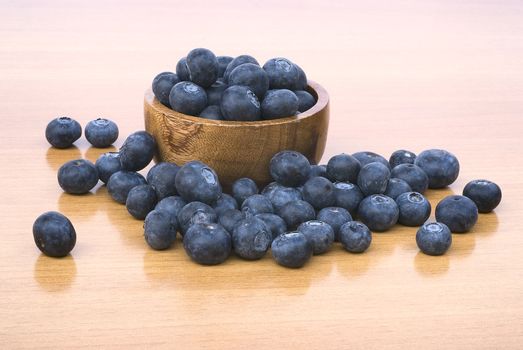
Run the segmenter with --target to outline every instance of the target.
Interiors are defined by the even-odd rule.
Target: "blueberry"
[[[205,164],[198,161],[191,161],[182,166],[178,172],[175,180],[176,188],[181,197],[188,202],[199,201],[208,204],[212,204],[222,195],[222,189],[215,171]]]
[[[152,167],[149,171],[146,178],[148,184],[152,186],[156,192],[158,200],[177,194],[175,182],[175,179],[180,167],[174,163],[168,162],[159,162]]]
[[[298,231],[305,235],[309,242],[312,246],[314,255],[322,254],[328,251],[331,247],[334,241],[335,236],[333,228],[328,224],[322,221],[316,220],[312,220],[303,223],[298,226],[297,231]]]
[[[398,196],[396,200],[399,210],[399,215],[398,222],[403,225],[408,226],[419,226],[423,224],[429,217],[431,212],[431,206],[429,202],[422,194],[415,192],[407,192]]]
[[[211,120],[223,120],[223,116],[222,115],[220,106],[214,105],[208,105],[199,115],[199,117]]]
[[[189,81],[190,79],[190,75],[189,70],[187,64],[187,57],[182,57],[178,62],[176,66],[176,73],[180,81]]]
[[[107,183],[111,175],[121,170],[122,170],[120,159],[120,156],[118,152],[108,152],[99,156],[95,164],[96,170],[97,168],[99,178],[103,183]]]
[[[244,200],[249,197],[259,192],[258,188],[256,184],[252,179],[248,178],[241,178],[237,180],[232,184],[232,196],[236,199],[237,203],[241,206]]]
[[[217,105],[218,107],[221,103],[221,100],[223,92],[228,88],[228,85],[221,81],[216,81],[216,82],[212,84],[209,88],[206,89],[207,99],[207,103],[210,107],[212,105]]]
[[[364,195],[368,196],[372,194],[381,194],[386,191],[387,185],[391,175],[389,168],[381,163],[377,162],[373,162],[367,164],[362,167],[358,175],[357,183]]]
[[[177,217],[180,210],[187,204],[181,197],[177,196],[172,196],[164,198],[158,202],[155,208],[155,210],[160,210],[165,211],[171,215]]]
[[[241,206],[241,210],[247,215],[254,215],[262,213],[273,213],[274,211],[271,201],[265,196],[260,194],[256,194],[249,197],[243,202]]]
[[[229,76],[234,69],[240,65],[248,63],[252,63],[258,65],[259,65],[258,61],[253,57],[248,55],[240,55],[232,60],[228,65],[224,73],[223,77],[225,82],[228,83]]]
[[[263,68],[266,72],[269,78],[270,89],[287,89],[294,90],[299,85],[300,75],[301,74],[296,65],[289,60],[284,58],[274,58],[269,60],[264,64]]]
[[[129,192],[126,201],[126,207],[129,213],[135,218],[140,220],[144,220],[148,213],[155,209],[158,200],[155,189],[150,185],[139,185],[132,188]]]
[[[304,184],[302,192],[303,199],[309,203],[317,210],[334,205],[335,201],[335,188],[333,184],[327,179],[323,177],[315,177],[310,179]]]
[[[407,192],[412,192],[412,190],[409,184],[405,181],[401,179],[397,178],[390,178],[387,184],[386,190],[385,190],[384,194],[389,197],[390,197],[395,200],[401,194]]]
[[[233,248],[236,254],[244,259],[255,260],[262,258],[268,249],[272,241],[272,235],[270,230],[264,222],[264,221],[254,216],[251,216],[240,221],[234,229],[232,236]]]
[[[79,159],[67,162],[61,166],[58,172],[58,182],[61,188],[66,192],[72,194],[85,194],[95,187],[99,179],[98,172],[94,164],[87,160]]]
[[[296,95],[291,90],[283,89],[275,89],[267,91],[267,92],[261,104],[262,119],[276,119],[280,118],[293,116],[297,114],[298,108],[298,99]]]
[[[261,192],[261,194],[262,194],[269,197],[272,192],[278,188],[283,187],[285,187],[274,181],[265,186]]]
[[[340,154],[334,156],[329,159],[327,166],[327,176],[331,181],[336,182],[347,182],[356,183],[361,167],[360,162],[354,157],[350,155],[346,154]]]
[[[291,268],[300,268],[308,261],[309,261],[313,253],[312,245],[304,234],[300,232],[290,232],[279,236],[272,242],[271,249],[274,260],[280,265]]]
[[[386,166],[390,169],[390,166],[388,161],[382,156],[373,152],[367,151],[363,151],[361,152],[357,152],[352,154],[353,157],[357,159],[360,163],[361,167],[373,162],[377,162],[381,163]]]
[[[429,180],[427,175],[421,168],[416,165],[412,164],[400,164],[392,169],[391,174],[391,178],[398,178],[403,180],[408,183],[412,190],[416,192],[423,193],[426,191],[429,185]]]
[[[216,81],[218,77],[219,65],[216,56],[210,50],[202,48],[198,48],[190,51],[187,57],[186,62],[189,72],[190,80],[196,84],[205,88],[211,86]]]
[[[312,165],[311,164],[309,178],[315,177],[319,176],[327,178],[327,166],[325,165],[314,165],[316,164]]]
[[[257,97],[261,100],[265,95],[269,87],[269,80],[267,74],[258,64],[250,63],[245,63],[238,66],[231,71],[228,80],[229,85],[240,85],[248,87],[251,91],[255,93]]]
[[[57,148],[64,149],[70,147],[77,140],[81,137],[82,131],[81,125],[75,120],[71,118],[67,117],[60,117],[50,121],[46,128],[45,135],[47,140],[52,146]]]
[[[287,150],[288,151],[282,151],[276,154],[271,158],[270,165],[270,174],[274,180],[284,186],[291,187],[297,187],[303,185],[308,180],[310,172],[310,164],[308,159],[299,152]]]
[[[452,237],[450,229],[446,225],[442,223],[436,222],[428,223],[419,228],[416,235],[416,242],[419,248],[423,253],[436,256],[444,254],[448,249],[451,245],[452,241]]]
[[[217,215],[221,215],[224,212],[230,209],[238,209],[238,204],[236,200],[231,196],[225,193],[222,193],[221,195],[212,206],[215,211],[216,211]]]
[[[299,200],[303,199],[301,191],[295,188],[289,187],[279,186],[273,190],[268,194],[264,194],[271,202],[276,212],[279,212],[284,205],[292,201]]]
[[[270,231],[272,235],[272,239],[274,239],[278,236],[286,232],[287,232],[287,226],[284,220],[279,216],[275,214],[271,213],[261,213],[254,216],[260,219],[266,224]]]
[[[294,230],[302,223],[311,220],[315,219],[316,214],[313,207],[307,202],[302,200],[297,200],[286,203],[279,211],[279,216],[286,222],[288,229]]]
[[[156,150],[156,144],[154,139],[147,131],[137,131],[128,136],[120,150],[120,160],[123,170],[134,171],[140,170],[146,167],[152,160]]]
[[[502,193],[500,187],[495,183],[488,180],[473,180],[466,185],[463,191],[463,195],[471,199],[476,205],[480,213],[488,213],[495,209],[499,204],[502,197]]]
[[[339,239],[343,246],[346,250],[352,253],[361,253],[367,250],[370,245],[372,240],[372,236],[371,232],[368,227],[364,224],[360,222],[356,221],[350,221],[341,226],[339,232]]]
[[[217,222],[217,215],[213,208],[206,204],[198,201],[194,201],[189,203],[182,208],[178,213],[177,219],[180,231],[182,237],[192,224],[208,224]]]
[[[364,196],[359,187],[351,183],[341,182],[337,182],[334,184],[335,190],[335,206],[343,208],[347,210],[351,215],[351,216],[355,216],[360,203],[363,200]]]
[[[175,73],[169,72],[162,72],[155,77],[152,83],[152,89],[154,94],[159,101],[164,105],[170,108],[169,97],[170,92],[173,86],[181,81]]]
[[[227,67],[233,59],[233,57],[227,56],[218,56],[216,57],[218,64],[218,78],[223,78],[225,71]]]
[[[339,231],[341,226],[347,222],[352,221],[352,217],[346,209],[338,207],[327,207],[320,210],[317,215],[316,219],[326,223],[330,225],[334,231],[335,241],[339,241]]]
[[[98,118],[86,124],[85,132],[85,136],[88,141],[93,147],[100,148],[105,148],[110,146],[117,140],[119,133],[117,125],[113,121],[106,119],[102,118]]]
[[[141,185],[146,184],[145,178],[140,174],[135,172],[125,171],[119,171],[111,175],[107,183],[107,188],[108,192],[112,199],[119,203],[124,204],[126,203],[127,197],[130,190],[135,187]]]
[[[358,210],[359,219],[373,231],[380,231],[378,232],[386,231],[397,223],[399,216],[399,209],[395,201],[391,198],[381,194],[376,194],[364,198],[360,204]]]
[[[294,64],[298,72],[298,78],[295,85],[294,84],[293,90],[302,91],[306,90],[308,83],[307,77],[305,73],[301,67],[296,64]]]
[[[398,150],[394,152],[393,152],[389,159],[389,163],[391,168],[393,168],[401,164],[414,164],[416,157],[414,153],[407,150]]]
[[[33,235],[36,246],[40,249],[41,252],[50,257],[63,257],[69,254],[74,247],[76,242],[76,232],[72,224],[69,219],[60,213],[52,211],[41,214],[36,220],[33,225]]]
[[[224,262],[230,255],[232,247],[231,236],[221,225],[214,223],[210,224],[199,224],[191,226],[184,236],[183,243],[184,248],[188,256],[196,262],[205,265],[215,265]]]
[[[253,121],[260,120],[261,114],[260,102],[254,93],[248,88],[244,86],[230,86],[222,93],[221,107],[222,115],[225,120],[248,121]]]
[[[456,195],[452,195],[446,197],[437,204],[435,212],[436,220],[447,225],[450,230],[455,233],[464,233],[469,231],[475,224],[478,218],[478,209],[475,203],[467,197]]]
[[[245,218],[244,214],[240,211],[236,209],[228,209],[230,210],[223,211],[219,216],[218,222],[232,235],[234,229],[240,221],[244,219]]]
[[[294,92],[298,99],[298,112],[302,113],[308,110],[313,107],[316,103],[315,99],[309,92],[301,90],[295,90]]]
[[[459,174],[460,166],[457,158],[451,153],[445,150],[437,149],[432,149],[421,152],[416,158],[415,164],[423,170],[428,175],[428,187],[432,189],[443,188],[453,183],[457,178]]]
[[[152,249],[159,250],[164,250],[170,248],[175,242],[177,230],[177,221],[176,217],[169,214],[168,212],[160,210],[153,210],[146,216],[144,224],[144,236],[147,243]]]
[[[173,110],[185,114],[193,116],[197,116],[204,110],[208,103],[206,90],[193,82],[183,81],[176,84],[171,91],[169,97],[170,104]]]

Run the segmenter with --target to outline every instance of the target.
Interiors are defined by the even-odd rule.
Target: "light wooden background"
[[[142,1],[0,1],[0,199],[0,348],[78,348],[82,347],[125,348],[258,348],[375,349],[392,348],[515,349],[523,347],[523,139],[523,4],[520,0],[278,1]],[[98,187],[89,195],[80,197],[63,194],[56,181],[56,170],[66,160],[83,157],[94,161],[102,151],[90,148],[82,138],[76,148],[64,151],[50,149],[43,135],[48,120],[60,115],[70,115],[84,124],[100,115],[117,121],[122,135],[116,146],[131,132],[143,128],[142,95],[157,72],[174,69],[177,59],[194,47],[204,46],[220,54],[253,54],[262,62],[273,56],[286,56],[300,64],[312,79],[321,83],[331,95],[331,125],[324,161],[336,153],[372,150],[387,156],[398,147],[416,151],[439,146],[458,155],[462,168],[460,179],[447,190],[427,193],[434,206],[444,195],[459,193],[469,180],[486,177],[502,185],[505,199],[495,213],[480,216],[479,223],[470,234],[454,235],[452,249],[442,258],[419,254],[414,239],[415,229],[398,227],[387,233],[375,234],[369,252],[352,256],[336,246],[326,255],[313,258],[303,270],[289,270],[275,265],[269,254],[258,263],[232,258],[218,267],[203,267],[189,262],[179,242],[172,250],[157,253],[147,248],[142,236],[142,223],[131,218],[123,207],[109,200],[105,187]],[[78,243],[71,256],[58,261],[41,256],[33,242],[31,227],[35,218],[46,210],[58,210],[70,217],[78,232]]]

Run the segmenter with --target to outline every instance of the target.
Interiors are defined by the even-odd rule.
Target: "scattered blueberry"
[[[257,64],[251,63],[246,63],[238,66],[231,71],[228,80],[229,85],[240,85],[248,87],[251,91],[255,93],[258,99],[262,100],[266,93],[269,88],[269,79],[266,72]]]
[[[254,216],[250,216],[240,221],[234,229],[232,236],[233,248],[236,254],[244,259],[255,260],[262,258],[264,256],[272,241],[272,235],[270,230],[264,222],[264,221]]]
[[[54,119],[48,124],[46,128],[45,135],[47,140],[52,146],[57,148],[64,149],[70,147],[77,140],[81,137],[82,131],[81,125],[75,120],[71,118],[67,117],[60,117],[55,119]]]
[[[176,73],[180,81],[189,81],[190,79],[190,75],[189,70],[187,64],[187,57],[182,57],[178,62],[176,66]]]
[[[337,182],[334,184],[335,190],[335,206],[343,208],[347,210],[351,215],[351,216],[355,216],[360,203],[363,200],[364,196],[359,187],[351,183],[341,182]]]
[[[289,232],[291,233],[286,233],[279,236],[272,242],[271,249],[274,260],[280,265],[291,268],[300,268],[310,259],[313,253],[312,245],[304,234],[300,232]]]
[[[423,170],[428,175],[428,186],[433,189],[442,188],[452,184],[457,179],[460,167],[458,160],[454,155],[447,151],[439,149],[431,149],[422,152],[416,157],[415,164]]]
[[[350,155],[346,154],[341,154],[333,156],[329,160],[327,166],[327,176],[331,181],[336,182],[349,182],[356,183],[359,173],[361,168],[360,163],[356,158]]]
[[[269,197],[272,192],[278,188],[283,187],[285,187],[275,181],[272,182],[265,186],[261,192],[261,194],[262,194]]]
[[[320,210],[317,215],[316,219],[326,223],[330,225],[334,231],[335,241],[339,241],[339,230],[341,226],[347,222],[352,221],[352,217],[346,209],[338,207],[327,207]]]
[[[170,108],[169,97],[170,91],[174,85],[181,81],[175,73],[169,72],[162,72],[155,77],[152,83],[152,89],[154,94],[159,101],[164,105]]]
[[[146,184],[145,178],[140,174],[135,172],[127,171],[119,171],[111,175],[107,183],[107,188],[108,192],[112,199],[119,203],[124,204],[126,203],[127,197],[130,190],[136,186]]]
[[[271,201],[265,196],[260,194],[255,194],[245,199],[241,206],[242,212],[246,215],[256,215],[262,213],[273,213],[274,211]]]
[[[293,230],[297,228],[301,223],[315,219],[316,214],[313,207],[307,202],[302,200],[296,200],[287,203],[282,207],[280,208],[279,213],[280,217],[286,222],[288,229]]]
[[[152,249],[159,250],[164,250],[170,248],[175,242],[177,230],[177,221],[175,216],[173,216],[166,212],[161,210],[153,210],[146,216],[144,224],[144,237],[147,243]]]
[[[297,229],[300,232],[305,235],[309,242],[312,246],[314,255],[322,254],[328,251],[331,247],[334,241],[335,236],[333,228],[328,224],[322,221],[316,220],[310,220],[299,225]]]
[[[215,171],[205,164],[198,161],[191,161],[182,166],[178,172],[175,180],[176,188],[181,197],[188,202],[199,201],[208,204],[212,204],[222,195],[222,189]]]
[[[310,172],[309,176],[310,178],[319,176],[327,178],[327,166],[325,165],[317,165],[315,164],[310,166]]]
[[[106,119],[102,118],[98,118],[88,123],[85,128],[85,136],[88,141],[93,147],[100,148],[105,148],[110,146],[117,140],[119,133],[118,127],[113,121]]]
[[[196,84],[204,88],[209,87],[216,81],[218,77],[219,65],[216,56],[210,50],[202,48],[198,48],[190,51],[187,57],[186,62],[189,72],[190,80]]]
[[[111,175],[123,169],[122,168],[120,160],[120,156],[118,152],[108,152],[99,156],[95,164],[96,170],[97,168],[99,178],[103,183],[107,183]]]
[[[248,121],[253,121],[260,120],[261,114],[260,102],[254,93],[248,88],[244,86],[230,86],[222,93],[221,107],[222,115],[225,120]]]
[[[216,212],[219,217],[223,212],[224,212],[230,209],[238,209],[238,204],[236,200],[230,195],[225,193],[222,193],[221,195],[212,206],[213,208]]]
[[[216,57],[218,64],[218,78],[223,78],[225,71],[230,62],[233,60],[233,57],[227,56],[218,56]]]
[[[316,103],[316,101],[314,97],[308,92],[303,90],[295,90],[294,92],[298,99],[298,112],[302,113],[308,110],[313,107]]]
[[[422,194],[415,192],[405,192],[397,197],[396,202],[398,206],[399,210],[399,215],[398,222],[403,225],[408,226],[419,226],[423,224],[429,217],[431,212],[431,206],[429,202]]]
[[[256,184],[252,179],[248,178],[241,178],[237,180],[232,184],[232,194],[235,199],[240,206],[242,205],[244,200],[249,197],[259,192],[258,188]]]
[[[381,163],[386,166],[390,169],[390,166],[388,161],[382,156],[373,152],[367,151],[363,151],[361,152],[357,152],[352,154],[353,157],[357,159],[360,163],[361,167],[373,162],[377,162]]]
[[[174,163],[168,162],[159,162],[152,167],[149,171],[146,178],[148,184],[152,186],[156,192],[158,200],[162,200],[164,198],[172,196],[177,194],[175,182],[175,179],[180,167]]]
[[[206,90],[193,82],[183,81],[175,85],[170,92],[169,99],[172,109],[181,113],[193,116],[197,116],[204,110],[208,103]]]
[[[314,177],[307,180],[303,186],[302,195],[303,193],[303,199],[309,203],[317,210],[334,205],[336,199],[335,194],[335,188],[331,181],[323,177]]]
[[[239,222],[245,218],[244,214],[240,211],[236,209],[230,209],[221,213],[219,216],[218,222],[232,235],[234,228],[237,226],[238,222]]]
[[[240,65],[247,63],[252,63],[258,65],[259,65],[258,61],[253,57],[248,55],[241,55],[239,56],[234,58],[228,65],[224,73],[223,77],[225,82],[228,83],[229,76],[234,69]]]
[[[297,187],[303,185],[308,180],[310,172],[310,164],[308,159],[299,152],[287,150],[288,151],[282,151],[276,154],[271,158],[270,165],[270,174],[274,180],[284,186],[291,187]]]
[[[61,188],[66,192],[72,194],[85,194],[95,187],[98,182],[99,178],[98,172],[94,164],[87,160],[79,159],[67,162],[61,166],[58,172],[58,182]]]
[[[290,187],[286,187],[279,185],[267,194],[268,193],[264,194],[271,202],[275,211],[275,212],[279,212],[283,206],[289,202],[297,200],[301,200],[303,199],[301,191],[295,188]]]
[[[300,71],[298,70],[296,65],[287,59],[283,58],[274,58],[269,60],[264,64],[263,68],[267,74],[269,79],[269,83],[270,89],[284,89],[295,90],[296,87],[298,87],[300,78]]]
[[[41,252],[50,257],[63,257],[69,254],[74,247],[76,242],[76,232],[72,224],[69,219],[60,213],[52,211],[50,211],[39,216],[33,224],[33,235],[36,246],[40,249]]]
[[[262,118],[267,120],[293,116],[298,112],[298,99],[296,95],[291,90],[285,89],[271,89],[273,90],[268,90],[261,104]]]
[[[416,157],[414,153],[407,150],[398,150],[394,152],[393,152],[389,159],[390,168],[393,168],[401,164],[414,164]]]
[[[157,202],[157,197],[156,192],[151,185],[139,185],[132,188],[129,192],[126,201],[126,207],[129,213],[135,218],[143,221],[149,212],[155,209]]]
[[[350,221],[341,226],[339,232],[339,239],[343,246],[346,250],[352,253],[361,253],[367,250],[370,245],[372,240],[372,236],[371,232],[368,227],[364,224],[360,222],[356,221]]]
[[[184,236],[183,243],[184,248],[188,256],[199,264],[208,265],[214,265],[222,263],[229,257],[232,248],[231,236],[221,225],[214,223],[210,224],[198,224],[190,227]]]
[[[177,217],[180,210],[187,204],[181,197],[177,196],[172,196],[164,198],[158,202],[154,210],[158,210],[165,211],[171,215]]]
[[[391,178],[398,178],[403,180],[408,183],[412,190],[416,192],[423,193],[426,191],[429,185],[429,180],[427,175],[421,168],[414,164],[400,164],[392,169],[391,174]]]
[[[381,194],[385,192],[391,174],[389,168],[378,162],[369,163],[362,167],[358,175],[357,183],[360,189],[364,195],[368,196],[372,194]]]
[[[419,228],[416,235],[416,242],[419,248],[422,252],[426,254],[435,256],[444,254],[448,250],[451,245],[452,241],[452,237],[450,229],[446,225],[442,223],[436,222],[431,222],[433,223],[428,223]]]
[[[156,144],[154,139],[147,131],[138,131],[129,135],[120,149],[120,160],[123,170],[136,171],[140,170],[146,167],[152,160],[156,150]]]
[[[255,215],[255,217],[261,219],[267,226],[271,232],[272,236],[272,239],[274,239],[278,236],[286,232],[287,232],[287,226],[284,220],[279,216],[275,214],[271,213],[262,213]]]
[[[178,213],[177,219],[179,227],[180,232],[183,236],[187,231],[191,225],[196,224],[208,224],[217,222],[217,215],[213,208],[206,204],[198,201],[193,201],[184,206]]]
[[[387,184],[386,190],[385,190],[384,194],[389,197],[390,197],[395,200],[401,194],[407,192],[412,192],[412,190],[409,184],[405,181],[401,179],[397,178],[390,178]]]
[[[447,225],[450,230],[455,233],[464,233],[469,231],[475,224],[478,218],[478,209],[475,203],[470,199],[468,197],[456,195],[452,195],[446,197],[437,204],[435,212],[436,220]]]
[[[389,229],[397,223],[399,216],[399,209],[395,201],[391,198],[381,194],[375,194],[363,199],[358,208],[358,215],[360,220],[373,231],[383,232]]]
[[[495,209],[499,204],[502,197],[502,193],[500,187],[495,183],[488,180],[473,180],[466,185],[463,191],[463,195],[471,199],[476,205],[480,213],[488,213]]]

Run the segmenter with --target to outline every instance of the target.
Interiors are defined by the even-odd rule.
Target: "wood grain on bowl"
[[[215,169],[223,186],[227,189],[237,178],[250,177],[261,186],[271,181],[268,167],[271,157],[279,151],[289,149],[301,152],[313,163],[319,162],[323,154],[327,138],[329,119],[329,98],[327,92],[317,83],[309,81],[309,90],[317,100],[316,104],[309,110],[292,117],[271,120],[251,122],[219,121],[190,116],[174,111],[163,105],[155,98],[151,90],[146,90],[144,105],[145,128],[156,138],[159,151],[158,160],[173,162],[180,165],[192,160],[200,160]]]

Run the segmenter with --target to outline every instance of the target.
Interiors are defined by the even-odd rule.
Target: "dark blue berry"
[[[443,223],[454,233],[464,233],[469,231],[475,224],[478,218],[478,209],[475,203],[470,199],[468,197],[456,195],[452,195],[446,197],[437,204],[435,212],[436,221]]]
[[[216,57],[218,64],[218,78],[222,78],[224,75],[226,69],[229,64],[233,59],[233,57],[227,56],[218,56]]]
[[[244,259],[255,260],[262,258],[268,249],[272,241],[272,235],[270,230],[264,222],[264,221],[254,216],[250,216],[240,221],[234,229],[232,234],[233,248],[236,254]]]
[[[170,108],[169,97],[170,92],[173,86],[181,81],[178,76],[174,73],[170,72],[162,72],[155,77],[152,83],[152,89],[154,94],[159,101],[164,105]]]
[[[33,224],[33,235],[36,246],[40,249],[41,252],[50,257],[63,257],[69,254],[74,247],[76,242],[76,233],[72,224],[68,218],[58,212],[50,211],[39,216]]]
[[[439,149],[432,149],[421,152],[416,158],[415,164],[423,170],[428,175],[428,187],[434,189],[446,187],[454,182],[458,177],[460,168],[458,160],[454,155],[447,151]]]
[[[244,200],[249,197],[259,192],[258,188],[256,184],[252,179],[248,178],[241,178],[237,180],[232,184],[232,194],[235,199],[240,206],[242,205]]]
[[[159,162],[152,167],[149,171],[146,178],[148,184],[152,186],[156,192],[158,200],[162,200],[164,198],[172,196],[177,194],[175,182],[175,179],[180,167],[174,163],[168,162]]]
[[[120,156],[118,152],[108,152],[100,155],[95,164],[96,170],[97,168],[99,178],[103,183],[107,183],[111,175],[123,169],[122,168],[120,160]]]
[[[106,119],[102,118],[98,118],[88,123],[85,128],[85,136],[88,141],[93,147],[100,148],[105,148],[110,146],[118,139],[119,131],[117,125],[113,121]]]
[[[343,208],[347,210],[352,216],[356,215],[359,204],[363,200],[364,196],[359,187],[351,183],[341,182],[337,182],[334,184],[335,190],[335,206]]]
[[[352,217],[346,209],[338,207],[327,207],[320,210],[317,215],[316,219],[326,223],[330,225],[334,231],[335,241],[339,241],[339,230],[341,226],[347,222],[352,221]]]
[[[225,193],[222,193],[221,195],[212,206],[213,208],[216,212],[219,217],[223,212],[224,212],[230,209],[238,209],[238,204],[236,200],[230,195]]]
[[[255,121],[261,119],[261,109],[259,100],[254,93],[248,87],[242,86],[230,86],[222,93],[221,107],[222,115],[225,120],[246,121]]]
[[[390,169],[390,166],[388,161],[382,156],[373,152],[367,151],[363,151],[361,152],[357,152],[351,155],[355,158],[360,162],[361,167],[373,162],[377,162],[381,163],[386,166]]]
[[[294,116],[298,111],[298,99],[296,95],[291,90],[285,89],[274,89],[268,91],[262,101],[261,106],[262,118],[267,120],[270,119],[275,119]]]
[[[177,216],[180,232],[183,236],[190,226],[197,224],[206,224],[218,222],[217,221],[218,218],[216,213],[213,208],[206,204],[198,201],[194,201],[187,204],[179,211]]]
[[[301,223],[315,219],[316,214],[313,207],[307,202],[302,200],[295,200],[287,203],[282,207],[280,208],[279,213],[280,217],[286,222],[288,229],[295,230]]]
[[[399,216],[399,209],[395,201],[391,198],[381,194],[375,194],[363,199],[358,208],[358,216],[361,221],[373,231],[383,232],[389,229],[397,223]]]
[[[191,226],[184,236],[183,243],[184,248],[188,256],[196,262],[205,265],[215,265],[224,262],[230,255],[232,247],[231,236],[221,225],[214,223],[210,224],[199,224]]]
[[[158,210],[165,211],[171,215],[177,217],[180,210],[187,204],[181,197],[177,196],[171,196],[163,199],[158,202],[154,210]]]
[[[391,168],[393,168],[401,164],[414,164],[416,157],[414,153],[407,150],[398,150],[394,152],[393,152],[389,159],[389,163]]]
[[[259,100],[263,99],[269,87],[269,80],[267,74],[258,64],[250,63],[245,63],[238,66],[232,70],[228,78],[229,85],[240,85],[248,87],[251,91],[255,93]]]
[[[108,192],[112,199],[119,203],[124,204],[126,203],[127,197],[130,190],[135,187],[141,185],[146,184],[145,178],[140,174],[135,172],[125,171],[119,171],[111,175],[107,183],[107,188]]]
[[[343,246],[346,250],[352,253],[361,253],[367,250],[370,245],[372,240],[372,236],[371,232],[368,227],[364,224],[360,222],[356,221],[352,221],[346,223],[342,225],[339,231],[339,239]]]
[[[226,83],[228,83],[229,76],[234,69],[240,65],[248,63],[259,65],[258,61],[253,57],[248,55],[241,55],[239,56],[234,58],[228,65],[224,73],[223,78]]]
[[[500,187],[496,184],[488,180],[473,180],[466,185],[463,191],[463,195],[471,199],[476,205],[480,213],[488,213],[495,209],[499,204],[502,197],[502,193]]]
[[[407,192],[398,196],[396,200],[399,210],[399,215],[398,222],[403,225],[410,226],[419,226],[423,224],[429,217],[431,212],[431,206],[429,202],[422,194],[415,192]]]
[[[190,75],[189,70],[187,64],[187,57],[182,57],[178,62],[176,66],[176,73],[180,81],[189,81],[190,79]]]
[[[216,81],[218,77],[219,65],[216,56],[210,50],[202,48],[198,48],[190,51],[187,57],[186,62],[189,72],[189,76],[191,81],[200,86],[205,88],[211,86]]]
[[[401,194],[407,192],[411,192],[412,190],[411,188],[407,182],[401,179],[397,178],[390,178],[387,185],[386,189],[384,193],[386,196],[390,197],[395,200]]]
[[[310,178],[319,176],[328,178],[327,177],[327,166],[325,165],[320,165],[313,164],[310,168],[310,172],[309,176]]]
[[[362,167],[358,175],[357,183],[364,195],[368,196],[372,194],[380,194],[384,193],[387,187],[388,182],[390,178],[391,174],[388,167],[378,162],[372,162]]]
[[[153,210],[146,216],[144,226],[144,237],[147,243],[152,249],[159,250],[164,250],[170,248],[175,242],[177,230],[177,221],[175,217],[164,211],[160,210]]]
[[[299,152],[286,150],[288,151],[282,151],[276,154],[271,158],[270,165],[270,174],[275,181],[284,186],[291,187],[297,187],[303,185],[308,180],[310,172],[310,164],[308,159]]]
[[[138,131],[129,135],[120,149],[120,160],[123,170],[136,171],[143,169],[150,163],[154,156],[156,149],[156,144],[154,139],[147,131]]]
[[[272,182],[265,186],[261,192],[261,194],[262,194],[269,197],[272,192],[278,188],[283,187],[285,187],[275,181]]]
[[[442,223],[436,222],[428,223],[419,228],[416,235],[416,242],[419,248],[422,252],[426,254],[435,256],[444,254],[448,250],[451,245],[452,241],[452,237],[450,229],[446,225]]]
[[[427,190],[429,184],[429,180],[427,175],[421,168],[414,164],[401,164],[392,169],[391,174],[391,178],[398,178],[403,180],[408,183],[412,190],[416,192],[423,193]]]
[[[230,209],[221,213],[219,216],[218,222],[232,235],[234,229],[240,221],[244,219],[245,218],[244,214],[240,211],[236,209]]]
[[[223,120],[223,116],[222,115],[220,106],[215,105],[211,105],[209,106],[208,106],[201,112],[199,116],[206,119],[213,120]]]
[[[264,194],[271,202],[276,213],[280,211],[283,206],[289,202],[297,200],[301,200],[303,199],[301,191],[295,188],[290,187],[286,187],[279,185],[267,194],[268,193]]]
[[[269,213],[261,213],[256,215],[256,217],[262,220],[267,226],[270,230],[272,235],[272,239],[274,239],[278,236],[286,232],[287,232],[287,226],[284,220],[279,216],[275,214]]]
[[[182,166],[178,172],[175,181],[177,190],[181,197],[188,202],[199,201],[208,204],[212,204],[222,195],[222,189],[215,171],[204,163],[197,161],[191,161]]]
[[[361,167],[360,162],[354,157],[350,155],[346,154],[340,154],[334,156],[329,159],[327,166],[327,176],[331,181],[336,182],[347,182],[356,183]]]
[[[334,205],[336,199],[335,196],[335,188],[331,181],[323,177],[313,177],[308,180],[303,186],[302,192],[303,196],[303,199],[309,203],[317,210]]]
[[[293,90],[302,91],[306,90],[308,83],[307,77],[305,73],[301,67],[294,63],[295,66],[298,72],[298,78],[295,85],[294,84]]]
[[[249,197],[243,202],[241,206],[241,210],[247,215],[256,215],[262,213],[273,213],[274,209],[270,200],[265,196],[260,194],[256,194]]]
[[[215,105],[219,106],[221,104],[221,100],[223,92],[228,88],[228,85],[226,84],[222,81],[218,80],[210,87],[206,89],[207,99],[207,103],[210,107],[211,105]]]
[[[312,246],[314,255],[322,254],[328,251],[331,247],[334,241],[335,237],[334,231],[332,227],[328,224],[322,221],[316,220],[312,220],[303,223],[298,226],[297,231],[298,231],[305,235],[309,242]]]
[[[171,107],[174,110],[181,113],[193,116],[197,116],[204,110],[208,103],[206,90],[193,82],[183,81],[175,85],[170,92],[169,99]]]
[[[71,118],[67,117],[61,117],[54,119],[47,125],[45,133],[46,138],[49,143],[54,147],[62,149],[70,147],[77,140],[81,137],[82,131],[81,125],[75,120]]]
[[[87,160],[81,159],[73,160],[66,163],[61,166],[58,172],[58,182],[61,188],[66,192],[72,194],[85,194],[95,187],[99,179],[98,172],[94,164]]]
[[[281,266],[292,268],[299,268],[305,265],[310,259],[313,253],[312,245],[304,234],[300,232],[289,232],[291,233],[286,233],[279,236],[272,242],[271,249],[274,260]]]
[[[155,207],[158,201],[157,199],[156,192],[152,186],[148,185],[138,185],[131,189],[128,194],[126,201],[126,207],[129,213],[135,218],[143,221],[149,212],[155,209]]]
[[[309,92],[301,90],[295,90],[294,92],[298,99],[298,112],[302,113],[308,110],[313,107],[316,103],[315,99]]]
[[[297,90],[294,88],[298,87],[300,78],[300,72],[295,64],[289,60],[285,58],[274,58],[269,60],[264,64],[263,68],[266,72],[268,76],[270,89],[284,89]]]

